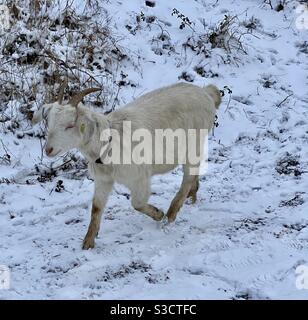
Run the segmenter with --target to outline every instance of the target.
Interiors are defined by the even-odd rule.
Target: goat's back
[[[188,129],[206,129],[210,130],[212,128],[216,111],[216,100],[212,99],[213,86],[211,86],[211,92],[207,93],[207,88],[201,88],[195,85],[183,83],[173,85],[158,89],[148,93],[138,98],[124,107],[110,114],[112,121],[132,121],[132,129],[144,128],[150,130],[161,129],[165,129],[169,128],[175,130],[179,128]]]

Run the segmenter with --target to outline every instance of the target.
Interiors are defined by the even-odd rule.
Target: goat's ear
[[[92,120],[88,118],[83,118],[78,124],[78,129],[83,139],[83,141],[85,144],[89,142],[91,139],[94,133],[95,129],[95,122]]]
[[[51,105],[43,105],[41,108],[33,113],[32,122],[33,126],[34,125],[40,122],[45,118],[47,117],[51,107],[53,106]]]

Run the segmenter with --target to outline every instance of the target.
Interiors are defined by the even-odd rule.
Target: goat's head
[[[66,103],[63,102],[64,91],[67,84],[65,83],[61,86],[57,101],[43,105],[40,109],[33,114],[32,123],[35,124],[45,119],[48,130],[47,140],[45,148],[46,156],[53,157],[57,155],[68,151],[73,148],[77,148],[82,145],[86,144],[91,138],[93,134],[95,125],[85,112],[84,108],[80,108],[78,105],[85,95],[101,90],[100,88],[90,88],[82,91],[75,95]]]

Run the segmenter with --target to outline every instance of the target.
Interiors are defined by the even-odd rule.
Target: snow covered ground
[[[275,10],[278,1],[272,0],[273,9],[261,0],[194,0],[156,0],[154,7],[146,5],[144,0],[120,1],[105,1],[103,5],[112,19],[109,26],[120,38],[119,45],[126,50],[134,63],[121,66],[122,70],[135,86],[122,88],[119,97],[121,105],[153,89],[179,81],[189,80],[198,85],[214,83],[225,92],[218,116],[218,126],[209,137],[209,171],[202,176],[196,204],[185,204],[174,224],[165,226],[137,213],[132,209],[127,191],[118,184],[108,201],[95,249],[86,251],[80,249],[89,221],[93,182],[85,177],[78,178],[78,174],[63,172],[49,181],[36,178],[35,165],[46,166],[52,161],[45,156],[40,164],[41,148],[39,139],[25,135],[22,139],[0,127],[0,264],[9,266],[11,273],[11,290],[0,290],[0,299],[308,299],[308,290],[298,290],[295,286],[297,265],[308,265],[308,119],[308,29],[299,30],[296,26],[298,1],[287,1],[282,11]],[[181,182],[182,171],[178,169],[170,174],[153,178],[153,194],[150,201],[165,211]],[[225,48],[213,47],[202,35],[208,34],[226,15],[237,16],[233,26],[234,38],[225,40]],[[177,13],[172,15],[174,7],[193,23],[180,28],[182,22]],[[237,32],[244,33],[238,43]],[[59,180],[63,180],[64,190],[59,187]],[[30,123],[24,120],[30,129]]]

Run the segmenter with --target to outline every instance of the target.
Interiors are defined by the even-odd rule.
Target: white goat
[[[45,150],[47,155],[52,157],[77,147],[89,162],[88,167],[95,183],[95,189],[92,206],[91,221],[83,243],[83,249],[93,248],[95,244],[95,238],[98,233],[102,214],[110,192],[115,182],[125,185],[131,192],[131,203],[135,209],[158,221],[163,218],[164,212],[147,203],[151,193],[150,184],[151,175],[166,173],[179,165],[179,158],[172,164],[158,164],[154,161],[150,164],[124,164],[104,163],[104,157],[100,153],[101,147],[106,146],[106,142],[102,142],[101,133],[105,130],[110,130],[110,138],[107,142],[109,148],[120,143],[122,148],[126,146],[124,142],[117,139],[112,139],[114,130],[123,135],[123,121],[130,121],[132,133],[137,129],[146,129],[152,133],[157,129],[169,129],[176,130],[180,128],[185,130],[192,129],[205,129],[210,130],[213,126],[216,110],[221,102],[219,90],[213,84],[203,88],[190,84],[179,83],[156,90],[144,95],[122,108],[107,115],[94,112],[84,106],[81,101],[84,96],[101,89],[94,88],[85,90],[73,97],[66,103],[62,103],[65,86],[61,87],[58,101],[53,103],[43,105],[41,109],[35,112],[33,116],[33,124],[46,118],[48,129],[48,135]],[[190,175],[190,169],[199,165],[187,163],[183,165],[184,176],[180,189],[175,196],[167,213],[168,222],[174,221],[178,212],[188,196],[195,202],[199,184],[198,175]],[[198,139],[204,138],[199,135]]]

